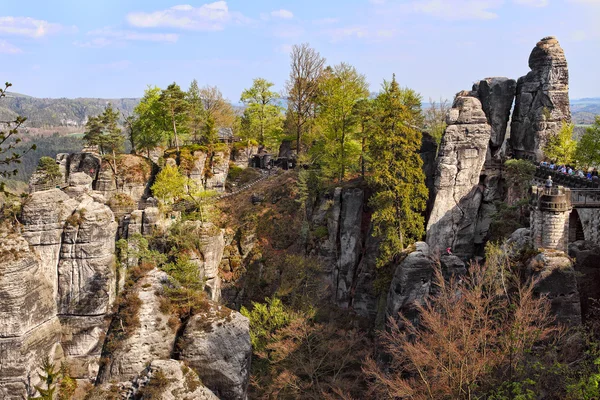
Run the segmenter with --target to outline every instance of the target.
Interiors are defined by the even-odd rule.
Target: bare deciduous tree
[[[400,323],[391,319],[391,329],[382,335],[385,350],[392,359],[391,369],[385,370],[372,360],[368,360],[364,369],[373,382],[373,390],[384,398],[437,399],[459,399],[466,400],[478,398],[478,390],[487,390],[482,385],[493,382],[494,375],[502,380],[511,381],[515,370],[535,343],[546,339],[561,330],[554,323],[548,299],[536,297],[534,293],[534,282],[523,284],[517,277],[510,278],[502,257],[492,253],[494,261],[483,267],[473,264],[469,275],[460,279],[445,281],[439,269],[436,275],[437,294],[434,300],[418,307],[420,314],[420,325],[416,326],[403,316]]]
[[[286,83],[286,88],[289,104],[288,106],[292,114],[293,127],[296,132],[297,140],[297,153],[301,154],[301,139],[303,131],[306,127],[307,123],[314,117],[314,112],[315,102],[318,91],[318,83],[325,64],[325,60],[316,50],[312,48],[306,43],[293,46],[291,54],[291,68],[289,80]]]

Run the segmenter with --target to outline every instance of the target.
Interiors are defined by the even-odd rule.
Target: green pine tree
[[[414,127],[422,125],[422,118],[420,97],[413,90],[400,88],[394,76],[391,83],[385,82],[383,89],[375,101],[375,115],[369,148],[370,158],[368,181],[375,192],[369,201],[374,210],[372,219],[374,226],[374,234],[382,239],[378,261],[379,266],[385,265],[401,252],[412,242],[420,239],[424,233],[424,218],[421,213],[425,209],[428,192],[424,182],[425,176],[422,167],[423,162],[418,152],[421,146],[422,133]]]

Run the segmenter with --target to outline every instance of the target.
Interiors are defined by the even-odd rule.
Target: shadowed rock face
[[[397,318],[399,313],[415,323],[418,313],[416,306],[424,304],[430,293],[431,285],[431,281],[434,269],[434,261],[431,257],[429,246],[423,242],[416,243],[416,250],[408,255],[396,268],[388,295],[386,315],[389,317]]]
[[[496,77],[492,78],[486,78],[473,86],[473,91],[477,92],[478,97],[480,100],[488,121],[492,127],[492,131],[490,139],[490,148],[492,155],[496,155],[504,142],[510,114],[516,91],[517,84],[515,80],[502,77]]]
[[[581,307],[577,282],[577,275],[573,267],[573,263],[565,253],[554,250],[545,250],[530,261],[527,267],[533,278],[537,280],[535,287],[535,293],[541,295],[546,295],[551,304],[551,310],[556,316],[556,321],[570,325],[577,325],[581,324]]]
[[[515,156],[539,161],[543,160],[543,149],[549,137],[557,133],[560,129],[563,123],[571,121],[568,90],[569,76],[567,62],[562,48],[554,37],[547,37],[538,42],[531,54],[529,60],[530,73],[518,80],[515,108],[511,128],[511,135],[510,142]]]

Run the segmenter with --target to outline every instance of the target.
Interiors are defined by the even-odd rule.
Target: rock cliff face
[[[568,90],[569,76],[566,58],[563,51],[555,37],[546,37],[537,43],[530,56],[529,61],[530,72],[525,76],[520,78],[518,82],[515,108],[512,122],[510,143],[515,156],[539,161],[543,160],[543,148],[550,136],[556,134],[560,129],[563,122],[571,122],[571,117]]]
[[[430,293],[431,281],[434,269],[434,262],[431,256],[428,244],[419,241],[416,245],[416,250],[408,255],[396,268],[387,299],[387,304],[386,315],[397,319],[399,313],[411,320],[416,321],[417,314],[416,305],[423,305]]]
[[[114,259],[114,243],[117,225],[109,208],[95,200],[89,188],[89,179],[73,179],[69,188],[64,192],[58,189],[36,192],[29,197],[23,206],[20,231],[6,231],[0,241],[0,248],[7,252],[0,281],[1,313],[7,316],[0,324],[1,359],[0,374],[0,393],[5,390],[8,398],[22,398],[27,394],[32,395],[32,384],[36,384],[38,379],[35,371],[44,355],[59,360],[66,357],[74,366],[74,377],[91,378],[96,372],[103,332],[107,328],[104,318],[114,300],[115,292]]]
[[[183,361],[197,373],[203,383],[222,400],[245,400],[247,396],[247,388],[249,377],[252,348],[250,340],[248,319],[240,314],[225,307],[212,303],[209,309],[192,317],[187,324],[177,345],[180,350],[179,359]]]
[[[133,290],[139,299],[139,326],[131,336],[122,341],[118,341],[110,331],[107,336],[111,340],[117,342],[105,344],[105,353],[102,366],[98,375],[97,382],[101,383],[130,381],[143,371],[147,364],[153,360],[170,359],[175,341],[177,326],[168,326],[169,315],[165,315],[161,310],[160,303],[160,297],[163,291],[163,284],[167,279],[166,273],[154,269],[137,282]],[[113,327],[120,328],[119,321],[113,321]],[[109,352],[108,346],[116,348]]]
[[[457,254],[468,257],[474,252],[473,243],[477,222],[477,216],[483,197],[483,185],[480,185],[480,179],[492,133],[492,128],[488,121],[476,92],[461,92],[456,96],[453,106],[448,115],[448,126],[442,140],[438,156],[434,203],[427,227],[427,242],[433,252],[440,252],[449,247]]]

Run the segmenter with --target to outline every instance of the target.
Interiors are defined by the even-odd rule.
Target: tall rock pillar
[[[530,56],[529,61],[530,72],[518,80],[515,108],[511,125],[510,144],[516,157],[539,161],[543,160],[543,149],[549,137],[557,133],[560,129],[563,123],[571,121],[568,88],[569,77],[567,63],[564,52],[555,37],[546,37],[537,43]]]

